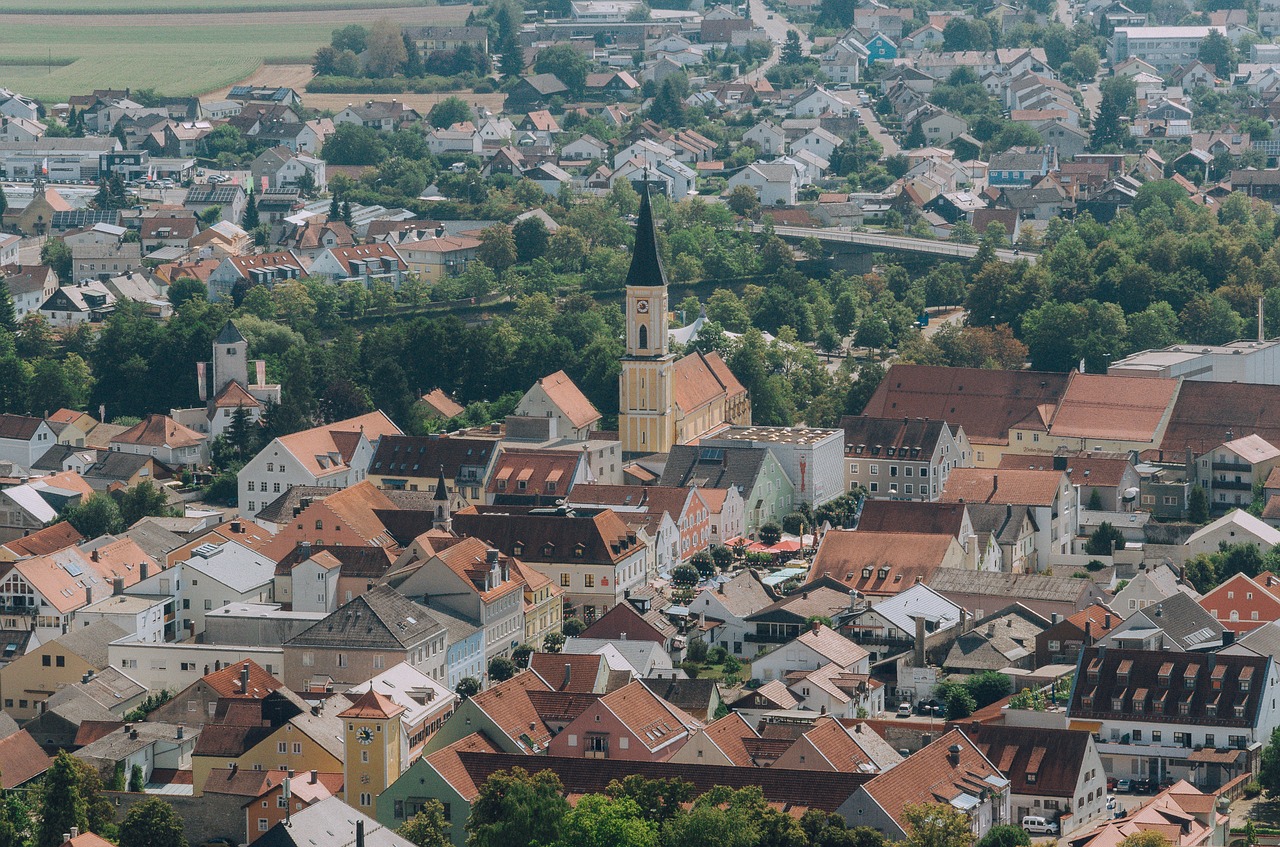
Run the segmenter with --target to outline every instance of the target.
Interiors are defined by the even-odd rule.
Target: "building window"
[[[594,588],[595,584],[595,579],[594,574],[587,573],[583,575],[584,583],[584,587],[589,588]]]
[[[336,656],[336,667],[343,668],[347,667],[347,656],[343,653],[338,653]]]
[[[571,577],[569,573],[562,573],[560,577],[560,586],[566,588],[570,587],[571,583]]]

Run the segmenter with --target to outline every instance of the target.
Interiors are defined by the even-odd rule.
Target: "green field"
[[[189,10],[208,4],[208,0],[164,0],[163,9],[185,13],[169,16],[128,18],[118,25],[111,15],[125,9],[158,8],[161,0],[61,0],[60,6],[89,10],[102,17],[18,15],[0,11],[0,87],[9,87],[50,104],[100,88],[153,88],[165,95],[192,95],[212,91],[247,78],[265,61],[306,63],[317,48],[328,43],[333,30],[355,21],[369,22],[377,16],[405,22],[460,24],[471,9],[467,6],[422,8],[420,4],[398,8],[383,0],[304,0],[287,11],[267,11],[259,4],[254,14],[238,14],[221,7],[219,14],[189,14]],[[323,4],[330,13],[305,9]]]

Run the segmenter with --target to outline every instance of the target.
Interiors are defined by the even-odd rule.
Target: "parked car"
[[[1108,792],[1115,792],[1118,780],[1113,777],[1108,777],[1106,783]]]
[[[1022,820],[1022,828],[1030,834],[1049,834],[1056,835],[1059,830],[1058,824],[1043,817],[1027,815]]]
[[[1117,783],[1115,789],[1117,793],[1133,793],[1133,782],[1128,779],[1120,779]]]
[[[1108,795],[1106,799],[1106,808],[1109,810],[1113,810],[1117,808],[1117,801],[1114,795]]]
[[[909,702],[901,702],[897,708],[896,716],[900,718],[909,718],[912,714],[912,708]]]

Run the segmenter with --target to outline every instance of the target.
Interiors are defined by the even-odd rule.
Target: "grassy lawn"
[[[723,664],[719,664],[703,663],[699,669],[697,679],[707,679],[722,680],[728,675],[725,671]],[[741,667],[735,673],[739,680],[745,681],[751,678],[750,673],[750,662],[739,662]]]

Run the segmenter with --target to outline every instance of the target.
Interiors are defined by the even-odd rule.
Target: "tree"
[[[628,797],[611,797],[601,794],[587,794],[564,817],[557,847],[656,847],[658,836],[657,823],[645,818],[638,802]]]
[[[789,29],[786,35],[786,39],[781,52],[781,62],[786,65],[800,65],[804,60],[799,32],[793,29]]]
[[[169,516],[174,512],[168,505],[165,491],[149,480],[145,480],[121,493],[118,498],[118,505],[121,521],[127,528],[147,516]]]
[[[74,758],[66,752],[59,752],[45,776],[39,804],[40,814],[40,823],[37,829],[34,847],[57,847],[64,842],[63,836],[74,827],[81,831],[89,831],[88,807],[80,789],[79,769]]]
[[[1009,824],[997,824],[989,829],[987,833],[978,841],[976,847],[1031,847],[1032,841],[1028,833],[1020,826]]]
[[[974,836],[968,816],[948,805],[939,803],[924,803],[905,806],[902,812],[908,835],[903,843],[909,847],[973,847]]]
[[[543,256],[547,251],[550,239],[550,234],[541,218],[533,215],[516,222],[511,231],[516,249],[517,260],[522,263],[527,263]]]
[[[769,521],[759,527],[758,533],[760,541],[767,545],[772,545],[776,544],[781,540],[782,528],[777,522]]]
[[[1156,829],[1139,831],[1128,836],[1121,841],[1119,847],[1170,847],[1170,841],[1164,834]]]
[[[251,232],[259,226],[260,222],[260,218],[254,194],[251,190],[247,198],[245,209],[242,217],[241,226],[244,230]]]
[[[450,96],[433,105],[427,115],[427,120],[435,128],[447,128],[457,123],[473,119],[472,110],[465,100],[456,96]]]
[[[408,820],[397,830],[398,834],[419,847],[450,847],[451,843],[449,832],[451,825],[445,818],[443,804],[434,798],[428,798],[419,808],[418,813]]]
[[[672,583],[678,587],[691,588],[697,584],[701,576],[697,568],[691,564],[683,563],[675,567],[672,572]]]
[[[528,668],[531,655],[534,651],[534,647],[527,643],[522,643],[512,650],[512,658],[517,668],[521,669]]]
[[[404,76],[408,78],[417,78],[422,76],[425,72],[422,55],[409,32],[405,31],[402,35],[403,45],[406,57],[402,69]]]
[[[193,300],[207,300],[207,286],[199,280],[189,277],[178,277],[169,287],[167,296],[174,310],[178,310],[186,303]]]
[[[469,699],[479,693],[481,689],[480,681],[473,677],[468,676],[461,679],[455,689],[455,693],[463,700]]]
[[[8,285],[4,280],[0,278],[0,330],[11,332],[15,332],[17,328],[16,310],[10,292]]]
[[[1100,151],[1108,145],[1124,143],[1125,130],[1120,119],[1130,115],[1136,103],[1136,85],[1132,78],[1125,76],[1116,76],[1107,79],[1100,85],[1101,97],[1097,116],[1094,123],[1091,145],[1095,151]]]
[[[577,617],[571,617],[564,620],[562,624],[562,632],[567,637],[575,637],[581,634],[587,627],[584,621]]]
[[[1280,726],[1272,730],[1268,745],[1262,752],[1257,779],[1270,798],[1280,796]]]
[[[557,44],[543,50],[538,54],[534,67],[535,72],[553,74],[567,87],[573,96],[580,96],[584,88],[587,76],[593,64],[581,51],[567,44]]]
[[[697,570],[701,578],[709,578],[715,574],[715,565],[710,553],[706,550],[700,550],[691,557],[690,562]]]
[[[972,694],[967,688],[961,685],[957,685],[950,688],[945,699],[948,720],[957,720],[968,716],[976,710],[977,704]]]
[[[1189,522],[1199,525],[1207,523],[1209,519],[1209,511],[1207,494],[1202,487],[1194,485],[1188,496],[1188,511],[1187,518]]]
[[[96,538],[102,535],[123,531],[125,527],[117,502],[108,494],[97,491],[86,501],[66,508],[60,516],[69,522],[86,538]]]
[[[1004,674],[994,671],[986,671],[969,676],[964,683],[965,689],[972,695],[976,708],[983,708],[1003,698],[1009,694],[1012,686],[1010,679]]]
[[[1118,549],[1123,547],[1125,542],[1123,534],[1108,522],[1103,520],[1091,535],[1085,545],[1085,553],[1092,556],[1111,555]]]
[[[1230,40],[1218,30],[1213,29],[1199,42],[1198,57],[1200,61],[1212,67],[1216,75],[1225,79],[1235,72],[1238,64],[1235,49]]]
[[[754,220],[759,216],[761,205],[757,191],[749,185],[742,184],[735,187],[726,200],[728,207],[742,217]]]
[[[41,248],[40,262],[51,268],[57,277],[60,285],[70,285],[74,280],[72,255],[69,247],[60,239],[50,238],[45,241]]]
[[[375,23],[369,32],[365,54],[365,67],[370,77],[383,78],[393,76],[402,70],[407,58],[404,39],[399,25],[387,19],[381,19]]]
[[[142,793],[145,789],[145,777],[142,767],[138,764],[134,764],[131,769],[128,787],[128,791],[136,793]]]
[[[496,272],[500,274],[516,262],[517,258],[517,251],[511,228],[499,223],[491,226],[482,231],[480,237],[481,244],[477,249],[477,257]]]
[[[501,682],[511,678],[515,675],[517,669],[515,663],[509,658],[502,656],[498,656],[489,661],[488,668],[488,675],[491,682]]]
[[[119,830],[119,847],[187,847],[183,821],[174,810],[173,806],[159,797],[144,800],[134,805],[124,817]],[[141,766],[135,766],[140,772]]]
[[[553,631],[544,636],[543,645],[543,650],[550,653],[559,653],[562,649],[566,639],[563,633]]]
[[[662,81],[650,105],[648,115],[650,119],[662,125],[675,126],[685,123],[685,109],[683,88],[687,88],[687,81],[680,74],[673,74]]]
[[[364,51],[367,45],[368,30],[364,27],[357,24],[353,24],[331,32],[331,45],[337,50],[349,50],[354,53],[358,54]]]
[[[569,807],[564,797],[564,788],[558,776],[552,772],[544,770],[532,775],[522,768],[514,768],[509,771],[497,771],[485,781],[473,803],[466,825],[468,847],[545,847],[557,841]]]

